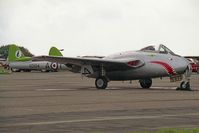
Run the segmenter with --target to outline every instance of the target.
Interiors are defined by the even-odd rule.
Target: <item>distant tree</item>
[[[9,47],[11,45],[0,45],[0,58],[4,58],[7,59]],[[18,46],[21,50],[25,56],[27,56],[32,57],[33,55],[31,52],[30,53],[28,49],[23,47],[24,46]]]
[[[10,46],[4,46],[4,45],[0,47],[0,58],[5,58],[6,59],[8,55],[8,47]]]
[[[25,56],[31,57],[34,56],[28,49],[22,46],[19,46],[19,47]]]

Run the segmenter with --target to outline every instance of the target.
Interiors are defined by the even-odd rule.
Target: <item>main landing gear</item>
[[[192,72],[189,66],[188,66],[183,76],[183,80],[180,85],[176,90],[185,90],[190,91],[191,90],[190,83],[190,77]]]
[[[140,85],[143,89],[144,88],[150,88],[152,84],[152,79],[141,79],[140,81],[139,79]]]
[[[101,63],[99,76],[100,77],[96,78],[95,83],[96,88],[99,89],[106,89],[108,85],[108,80],[106,76],[105,77],[106,74],[103,64],[102,65]]]
[[[108,84],[108,80],[104,77],[98,77],[95,81],[95,85],[97,89],[106,89],[106,88]]]

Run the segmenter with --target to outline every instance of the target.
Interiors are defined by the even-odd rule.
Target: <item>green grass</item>
[[[8,74],[9,72],[9,71],[5,69],[0,66],[0,74]]]
[[[162,129],[154,131],[144,131],[130,132],[126,132],[129,133],[199,133],[199,128],[193,128],[191,129]],[[104,132],[100,131],[102,132],[98,131],[100,132],[92,132],[95,133],[110,133],[108,132]]]

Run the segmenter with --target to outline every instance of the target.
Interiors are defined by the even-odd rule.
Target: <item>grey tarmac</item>
[[[176,91],[176,86],[178,86],[180,82],[170,83],[168,78],[158,79],[153,79],[153,85],[151,89],[142,89],[139,85],[138,81],[132,81],[132,84],[128,81],[122,82],[110,82],[108,88],[105,90],[96,90],[94,83],[94,79],[89,79],[81,76],[81,75],[68,72],[42,73],[38,72],[32,72],[30,73],[23,72],[7,75],[0,75],[0,133],[53,133],[57,132],[92,133],[130,133],[135,131],[154,130],[162,128],[190,128],[199,127],[199,82],[198,84],[199,75],[193,75],[191,79],[191,83],[193,91]]]

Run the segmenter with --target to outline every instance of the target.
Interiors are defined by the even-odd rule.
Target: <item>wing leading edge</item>
[[[62,64],[70,64],[80,66],[86,65],[97,66],[102,66],[102,65],[107,69],[118,70],[122,70],[136,68],[144,65],[144,62],[140,60],[134,59],[114,59],[96,58],[91,58],[73,57],[67,57],[49,56],[37,56],[32,58],[33,61],[45,61],[56,62]],[[133,62],[135,63],[132,63]]]

